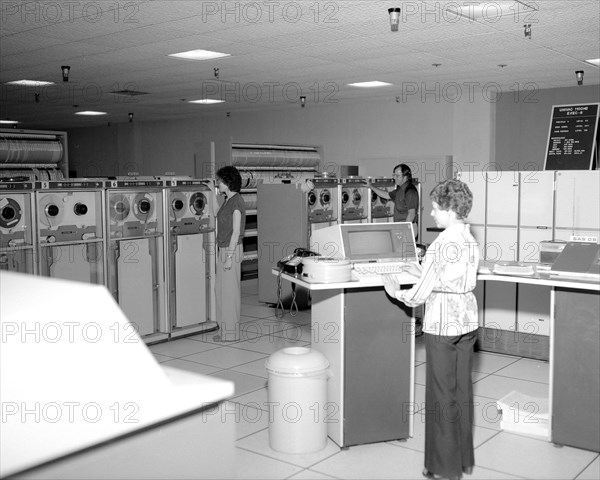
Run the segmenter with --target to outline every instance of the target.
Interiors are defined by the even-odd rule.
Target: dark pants
[[[426,397],[425,401],[426,415],[425,450],[425,468],[431,472],[447,477],[460,477],[464,469],[474,466],[473,428],[473,392],[471,376],[474,347],[477,336],[477,330],[460,336],[441,336],[425,333],[426,357]]]

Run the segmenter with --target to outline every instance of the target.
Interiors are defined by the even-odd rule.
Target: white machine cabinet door
[[[487,225],[493,225],[516,226],[518,222],[519,188],[519,177],[518,172],[510,171],[504,171],[500,172],[487,172]]]
[[[553,222],[554,181],[555,171],[520,171],[520,206],[519,213],[521,226],[551,229]],[[551,231],[547,234],[551,237]]]
[[[556,228],[561,229],[588,230],[596,230],[600,228],[600,171],[560,171],[556,173]]]

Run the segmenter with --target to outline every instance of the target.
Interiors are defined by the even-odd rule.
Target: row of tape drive
[[[307,194],[307,199],[310,223],[321,223],[325,222],[329,224],[353,222],[389,221],[393,215],[393,209],[389,202],[370,190],[367,180],[361,177],[332,178],[322,177],[317,177],[311,180],[315,187]],[[395,184],[393,178],[376,178],[371,180],[372,185],[379,188],[388,190],[394,188]]]
[[[214,236],[215,224],[212,212],[214,181],[188,178],[126,178],[109,179],[83,179],[35,182],[0,182],[0,269],[104,285],[109,289],[137,331],[149,341],[160,340],[171,335],[188,334],[190,329],[200,331],[213,326],[214,306],[211,282],[214,278]]]

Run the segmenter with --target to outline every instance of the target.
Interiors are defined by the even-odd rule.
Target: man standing
[[[384,199],[394,202],[394,213],[393,218],[394,222],[410,222],[416,224],[418,220],[417,212],[419,207],[419,198],[417,189],[412,182],[412,173],[410,168],[405,164],[399,164],[394,167],[393,174],[396,188],[390,192],[373,186],[369,183],[369,187],[378,195]],[[413,230],[417,231],[415,225]]]

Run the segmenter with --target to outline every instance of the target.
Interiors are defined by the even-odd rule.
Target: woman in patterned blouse
[[[479,251],[477,243],[464,220],[471,210],[473,198],[470,189],[461,181],[452,179],[440,183],[430,192],[433,208],[431,214],[437,226],[444,229],[427,250],[423,263],[420,280],[411,289],[400,289],[391,276],[384,276],[383,280],[386,291],[389,295],[412,307],[425,303],[423,326],[426,349],[426,418],[425,457],[423,475],[427,478],[461,478],[463,473],[471,473],[474,465],[474,458],[472,430],[473,422],[473,391],[471,377],[474,346],[477,337],[478,321],[477,303],[473,293],[479,261]]]

